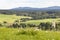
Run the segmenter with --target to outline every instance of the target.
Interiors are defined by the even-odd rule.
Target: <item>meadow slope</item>
[[[16,20],[20,20],[22,18],[30,18],[32,17],[22,16],[16,16],[15,14],[11,15],[0,14],[0,22],[4,22],[5,21],[9,23],[12,23]]]
[[[19,29],[15,28],[17,29],[11,28],[0,28],[0,40],[60,40],[60,32],[58,31],[44,31],[38,30],[40,31],[33,29]]]
[[[60,40],[60,31],[42,31],[42,30],[37,30],[33,28],[6,28],[6,27],[0,27],[0,40]],[[27,18],[26,16],[16,16],[16,15],[4,15],[4,14],[0,14],[0,22],[4,22],[5,21],[9,23],[13,23],[15,20],[20,20],[21,18]],[[42,22],[53,22],[54,20],[55,22],[60,22],[60,18],[56,18],[56,19],[29,20],[30,21],[22,22],[27,24],[28,23],[38,24]],[[29,18],[29,17],[28,17]]]

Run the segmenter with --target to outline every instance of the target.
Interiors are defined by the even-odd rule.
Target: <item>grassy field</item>
[[[32,17],[22,16],[16,16],[15,14],[13,15],[8,15],[0,14],[0,22],[6,21],[7,22],[12,23],[16,20],[20,20],[22,18],[30,18]],[[26,23],[30,23],[39,24],[41,22],[54,22],[52,21],[60,22],[60,18],[55,18],[57,19],[48,19],[36,20],[32,20],[24,22]]]
[[[15,28],[17,29],[11,28],[0,28],[0,40],[60,40],[60,32],[58,31],[44,31],[38,30],[40,31],[33,29],[19,29]]]
[[[23,29],[19,28],[21,29],[15,28],[10,28],[0,27],[0,40],[60,40],[60,31],[47,31],[37,30],[33,28],[27,28]],[[20,16],[12,15],[8,15],[0,14],[0,22],[6,21],[10,23],[12,23],[16,20],[20,20],[20,18],[29,18],[31,17]],[[55,18],[57,19],[48,19],[36,20],[32,20],[24,22],[26,23],[31,23],[38,24],[42,22],[51,22],[55,21],[56,22],[60,22],[60,18]]]
[[[0,22],[6,21],[7,22],[12,23],[16,20],[20,20],[22,18],[29,18],[31,17],[24,16],[20,16],[12,15],[8,15],[0,14]]]
[[[60,18],[55,18],[57,19],[47,19],[35,20],[26,21],[25,23],[29,24],[27,23],[37,24],[37,25],[41,23],[42,22],[51,22],[55,21],[56,22],[60,22]]]

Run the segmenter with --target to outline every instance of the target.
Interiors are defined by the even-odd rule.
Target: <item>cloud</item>
[[[60,6],[60,0],[0,0],[0,9],[8,9],[18,7],[37,7],[41,8],[51,6]]]

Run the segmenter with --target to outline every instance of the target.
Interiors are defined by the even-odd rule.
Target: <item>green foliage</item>
[[[49,22],[47,22],[45,23],[43,22],[39,24],[38,27],[39,28],[43,30],[51,30],[49,29],[53,26],[50,25],[53,25]]]
[[[29,23],[31,24],[27,24],[28,27],[36,27],[36,24],[35,24]]]

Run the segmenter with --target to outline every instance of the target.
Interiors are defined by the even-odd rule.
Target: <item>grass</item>
[[[35,29],[19,29],[15,28],[17,29],[11,28],[0,28],[0,40],[60,40],[60,32],[58,31],[40,31],[42,30],[37,31],[37,29],[35,32]]]
[[[48,31],[36,30],[33,28],[28,28],[22,29],[14,28],[10,28],[0,27],[0,40],[60,40],[60,31]],[[9,15],[0,14],[0,22],[6,21],[10,23],[11,21],[11,23],[18,19],[23,18],[28,18],[24,16]],[[38,24],[42,22],[53,22],[54,21],[59,22],[60,20],[60,18],[55,18],[57,19],[49,19],[37,20],[31,20],[24,23],[31,23]]]
[[[11,23],[12,23],[16,20],[20,20],[22,18],[30,18],[32,17],[24,16],[16,16],[15,14],[13,15],[8,15],[0,14],[0,22],[4,22],[5,21]],[[57,19],[44,19],[40,20],[42,19],[38,20],[33,20],[27,21],[22,23],[24,23],[28,24],[29,23],[38,24],[42,22],[54,22],[52,21],[60,22],[60,18],[55,18]]]
[[[5,21],[11,23],[12,23],[16,20],[20,20],[22,18],[29,18],[31,17],[24,16],[20,16],[12,15],[8,15],[0,14],[0,22],[4,22]]]
[[[40,24],[42,22],[51,22],[55,21],[56,22],[60,22],[60,18],[55,18],[57,19],[46,19],[36,20],[32,20],[24,22],[27,23],[25,24],[32,23],[37,25]]]

